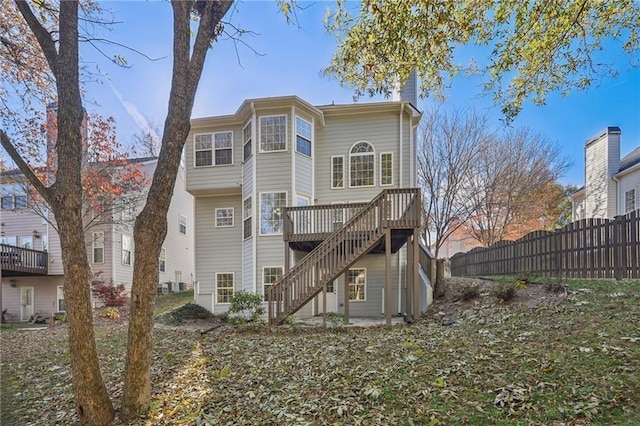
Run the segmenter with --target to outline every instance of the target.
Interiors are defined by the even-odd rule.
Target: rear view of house
[[[271,322],[280,322],[288,315],[310,316],[326,312],[337,312],[353,316],[378,317],[382,314],[408,312],[417,315],[426,309],[430,294],[429,280],[418,265],[422,250],[419,245],[420,195],[416,187],[416,129],[421,115],[409,100],[343,105],[314,106],[295,96],[245,100],[234,114],[194,119],[186,146],[186,189],[195,196],[196,302],[214,313],[226,311],[235,292],[242,290],[260,294],[269,305]]]

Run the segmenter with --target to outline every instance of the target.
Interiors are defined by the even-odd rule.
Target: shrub
[[[506,282],[498,284],[494,289],[493,293],[499,300],[503,302],[507,302],[515,298],[517,291],[517,284],[513,283]]]
[[[469,301],[476,299],[480,296],[480,289],[478,285],[474,282],[475,283],[466,283],[460,286],[457,291],[456,300]]]
[[[177,308],[170,313],[168,320],[170,324],[178,325],[183,323],[188,320],[205,319],[211,318],[214,315],[206,309],[194,303],[188,303],[184,305]]]
[[[257,320],[260,316],[264,314],[264,308],[262,305],[263,300],[261,296],[257,294],[244,291],[239,291],[234,294],[231,301],[231,305],[228,311],[232,314],[240,314],[244,320],[250,319]]]
[[[101,272],[97,272],[94,276],[91,282],[91,292],[96,297],[107,307],[114,307],[126,305],[127,298],[125,294],[125,288],[123,284],[115,285],[111,280],[109,283],[105,283],[101,278]]]
[[[102,318],[114,319],[118,319],[120,318],[120,314],[116,306],[110,306],[101,311],[98,316]]]

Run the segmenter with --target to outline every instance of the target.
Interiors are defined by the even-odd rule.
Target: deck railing
[[[294,313],[322,291],[324,285],[338,278],[348,267],[373,248],[384,235],[387,229],[405,229],[420,227],[420,210],[419,189],[389,189],[383,191],[369,203],[358,205],[359,211],[349,211],[348,220],[333,232],[329,233],[335,223],[332,215],[340,210],[356,208],[355,204],[295,207],[285,209],[284,239],[286,244],[296,238],[307,239],[327,236],[319,245],[281,277],[269,290],[268,295],[269,319],[271,323],[281,323],[285,317]]]
[[[0,244],[0,264],[2,268],[2,276],[37,275],[46,275],[48,272],[48,253],[45,251],[41,251],[30,249],[4,244]]]

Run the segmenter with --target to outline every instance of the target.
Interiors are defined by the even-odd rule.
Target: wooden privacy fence
[[[451,259],[451,273],[455,276],[508,275],[525,273],[568,278],[640,278],[640,209],[623,216],[618,216],[611,220],[605,219],[585,219],[575,222],[555,231],[534,231],[515,241],[502,241],[486,248],[475,248],[466,253],[457,253]]]

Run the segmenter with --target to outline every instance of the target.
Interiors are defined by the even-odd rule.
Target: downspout
[[[251,154],[253,159],[252,176],[251,206],[252,224],[252,263],[253,277],[252,282],[253,294],[257,293],[257,281],[258,277],[257,264],[257,243],[258,233],[256,232],[258,220],[256,207],[259,200],[257,200],[257,172],[258,168],[257,164],[258,160],[257,155],[257,145],[259,142],[257,139],[257,132],[258,124],[256,119],[256,115],[254,101],[250,104],[252,115],[251,119],[252,123],[251,135],[252,141],[252,152]]]
[[[403,189],[403,120],[403,116],[405,104],[403,101],[400,105],[399,122],[399,168],[398,187]],[[401,303],[402,293],[402,267],[403,263],[402,254],[402,250],[398,250],[398,283],[397,312],[402,314],[402,307]],[[405,275],[405,285],[407,285],[406,279]],[[409,303],[406,300],[405,303]]]

